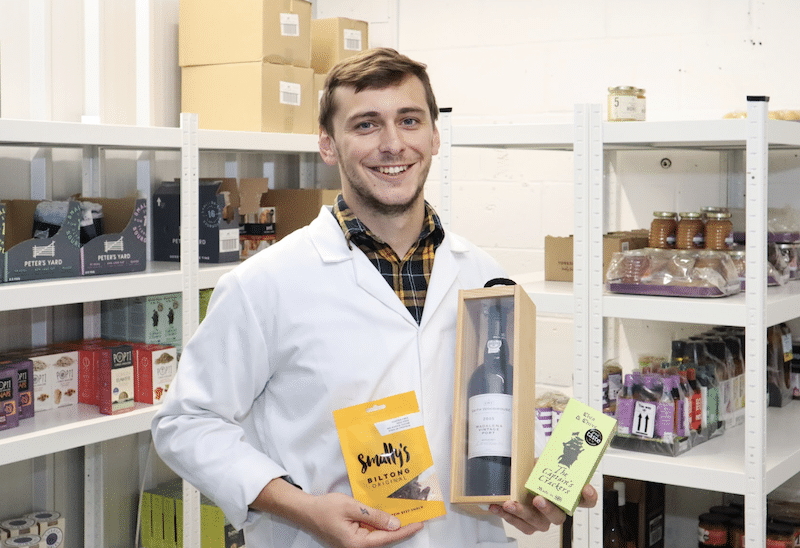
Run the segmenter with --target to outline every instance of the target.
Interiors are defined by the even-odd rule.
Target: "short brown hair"
[[[374,48],[347,58],[332,68],[327,77],[320,101],[319,124],[329,135],[333,135],[332,121],[336,108],[333,98],[333,93],[337,87],[348,86],[353,87],[358,92],[368,89],[382,89],[399,84],[409,75],[418,76],[424,87],[431,118],[434,123],[438,118],[438,109],[425,64],[415,61],[391,48]]]

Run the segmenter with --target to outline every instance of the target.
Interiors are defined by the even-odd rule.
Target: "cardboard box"
[[[450,501],[468,511],[480,514],[488,512],[487,505],[512,500],[524,501],[528,494],[525,483],[534,465],[535,381],[535,335],[536,313],[535,306],[521,286],[515,285],[459,291],[459,297],[453,415]],[[497,305],[501,306],[508,357],[513,368],[511,397],[501,397],[502,401],[481,402],[480,398],[469,401],[470,384],[480,364],[496,350],[495,338],[489,333],[489,314],[497,314]],[[480,457],[482,446],[489,446],[487,453],[493,456],[509,456],[511,461],[509,494],[501,495],[468,495],[468,451]],[[486,434],[486,430],[495,429],[498,422],[507,423],[510,415],[511,432],[499,442]],[[506,444],[510,436],[510,447]]]
[[[19,415],[18,398],[19,391],[18,386],[18,375],[15,368],[0,368],[0,431],[17,427],[20,419]]]
[[[617,423],[615,419],[575,399],[570,399],[559,421],[528,479],[525,486],[532,494],[544,496],[568,515],[573,515],[580,501],[582,489],[591,479],[617,428]]]
[[[552,281],[573,281],[573,236],[563,237],[545,236],[545,280]],[[604,282],[606,269],[610,263],[612,253],[647,247],[648,243],[648,236],[646,231],[627,231],[611,233],[604,236],[603,253],[603,260]]]
[[[221,2],[217,0],[181,0],[179,18],[179,63],[180,67],[258,61],[309,68],[311,57],[311,23],[312,3],[305,0],[238,0],[234,2]]]
[[[32,361],[33,377],[33,393],[35,413],[55,408],[70,406],[78,402],[78,352],[67,345],[52,345],[19,352],[18,355]]]
[[[104,234],[92,239],[80,248],[81,269],[82,275],[100,275],[144,271],[146,266],[146,247],[147,203],[145,199],[130,198],[122,199],[90,198],[91,202],[102,204],[103,212]]]
[[[112,415],[132,411],[134,407],[134,379],[133,350],[130,344],[118,344],[100,348],[101,358],[98,371],[99,399],[99,409],[101,413]]]
[[[183,529],[182,480],[176,479],[147,490],[142,493],[141,508],[141,531],[142,545],[152,547],[182,547]],[[198,548],[246,548],[243,530],[237,530],[228,522],[223,513],[209,498],[201,494],[200,523],[200,544]]]
[[[182,68],[181,111],[197,113],[199,127],[203,129],[310,134],[314,133],[313,112],[313,69],[254,61],[250,62],[186,67]]]
[[[319,133],[320,104],[327,76],[327,74],[318,74],[314,73],[314,89],[313,93],[314,101],[313,123],[314,129],[314,133]]]
[[[239,221],[238,208],[239,202],[238,187],[235,178],[222,178],[218,179],[200,179],[198,203],[199,211],[199,262],[204,263],[216,263],[235,262],[239,260]],[[180,261],[181,225],[180,181],[168,181],[162,183],[156,190],[153,197],[153,261]]]
[[[270,245],[276,239],[275,232],[275,207],[262,205],[269,189],[267,178],[242,178],[239,183],[240,202],[239,213],[242,221],[239,234],[240,246],[240,258],[244,260]]]
[[[148,404],[161,403],[177,371],[178,360],[176,347],[167,345],[134,344],[134,362],[135,366],[134,379],[135,388],[134,397],[135,401]]]
[[[614,482],[621,481],[625,482],[625,494],[626,504],[630,506],[635,517],[632,521],[637,532],[637,548],[662,548],[666,545],[664,541],[665,527],[665,484],[608,476],[604,476],[604,490],[613,489]]]
[[[149,344],[161,344],[175,346],[179,352],[182,347],[182,292],[172,293],[103,301],[101,305],[101,334],[104,339],[128,341]]]
[[[6,250],[5,243],[6,239],[5,235],[6,229],[6,205],[0,201],[0,283],[5,283],[5,272]]]
[[[369,48],[368,30],[368,22],[340,17],[336,18],[317,19],[311,20],[311,68],[318,74],[325,74],[343,59],[352,56]]]
[[[28,359],[4,359],[0,361],[0,370],[5,369],[13,369],[17,371],[18,379],[18,395],[17,406],[20,420],[33,417],[35,413],[34,407],[33,382],[33,363]]]
[[[32,238],[35,210],[39,200],[11,200],[4,202],[5,217],[0,216],[0,232],[5,232],[5,274],[4,278],[6,282],[60,278],[80,276],[80,229],[81,209],[78,202],[70,201],[66,218],[62,226],[54,236],[49,238]]]
[[[275,208],[276,228],[276,238],[279,240],[295,230],[307,225],[318,216],[322,206],[334,204],[340,191],[336,190],[306,189],[273,189],[268,192],[262,202],[264,206]]]

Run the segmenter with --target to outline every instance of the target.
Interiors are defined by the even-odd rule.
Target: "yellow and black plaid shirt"
[[[430,205],[425,203],[426,213],[419,239],[401,260],[391,247],[375,235],[355,217],[340,194],[332,210],[344,233],[349,245],[354,244],[365,253],[418,323],[421,319],[436,250],[444,238],[444,231],[440,220]]]

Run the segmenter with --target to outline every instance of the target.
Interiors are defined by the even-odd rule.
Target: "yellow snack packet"
[[[427,520],[446,514],[446,508],[431,454],[415,392],[412,391],[375,401],[337,410],[333,413],[353,495],[356,500],[396,516],[403,525]]]

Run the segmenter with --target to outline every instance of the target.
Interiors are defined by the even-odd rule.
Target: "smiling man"
[[[436,103],[425,66],[389,49],[375,49],[347,59],[330,71],[321,102],[319,147],[323,161],[339,167],[343,187],[335,205],[322,208],[316,220],[244,262],[218,282],[203,323],[183,351],[177,377],[152,425],[156,448],[166,463],[217,503],[235,527],[244,527],[248,546],[281,548],[401,546],[405,548],[485,548],[513,545],[504,532],[501,517],[527,534],[564,522],[565,514],[541,497],[491,507],[496,516],[474,517],[448,505],[446,516],[401,527],[397,518],[353,499],[332,411],[414,390],[416,394],[442,492],[449,493],[450,439],[458,290],[481,287],[504,272],[487,253],[449,231],[445,232],[434,210],[424,199],[423,187],[439,142]],[[598,496],[589,485],[584,490],[584,506],[593,506]]]

